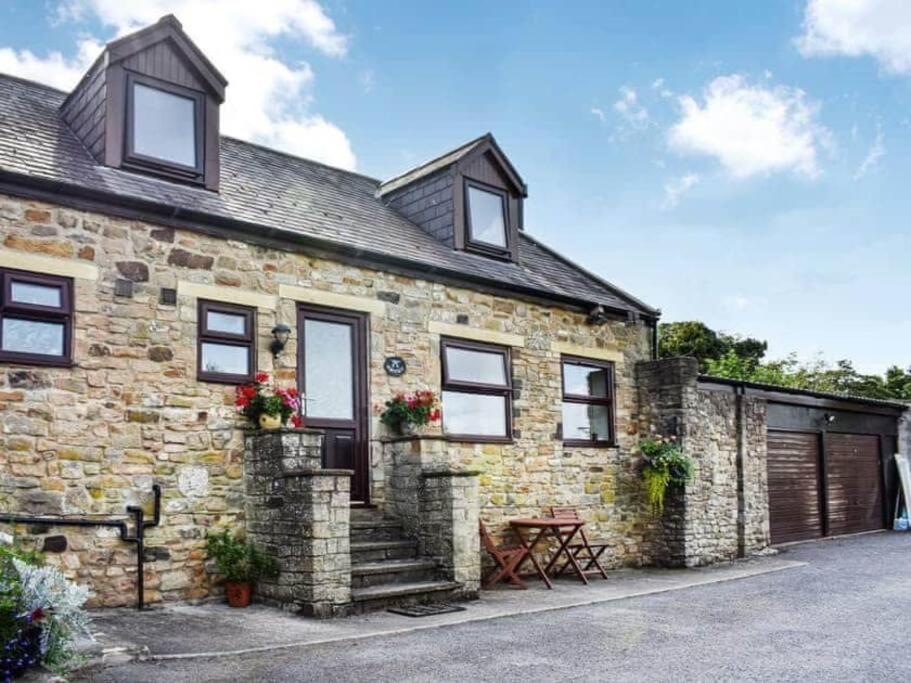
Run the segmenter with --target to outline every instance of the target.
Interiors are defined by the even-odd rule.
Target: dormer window
[[[175,17],[167,15],[151,26],[112,41],[61,105],[61,115],[71,130],[98,162],[107,166],[203,187],[218,192],[220,175],[219,107],[224,101],[227,81],[185,33]]]
[[[198,179],[203,173],[204,94],[172,84],[166,84],[153,79],[129,73],[127,80],[127,129],[125,162],[155,171]]]
[[[481,185],[472,181],[466,180],[466,212],[468,231],[468,242],[475,248],[505,252],[508,248],[507,216],[508,212],[507,194],[500,190]]]

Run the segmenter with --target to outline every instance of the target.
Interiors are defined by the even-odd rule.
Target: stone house
[[[0,508],[19,535],[55,551],[50,560],[93,588],[99,606],[132,604],[136,581],[135,550],[110,529],[23,523],[27,517],[122,518],[126,506],[148,507],[153,483],[162,488],[161,522],[145,531],[145,601],[204,599],[212,590],[202,545],[209,529],[241,529],[279,557],[283,573],[260,591],[265,599],[325,615],[395,597],[477,592],[479,571],[478,518],[502,534],[508,518],[539,515],[549,505],[576,505],[594,535],[609,542],[611,566],[711,562],[759,550],[769,544],[765,397],[748,404],[700,384],[692,365],[655,362],[658,310],[569,261],[523,230],[526,185],[492,135],[484,135],[393,179],[377,180],[219,135],[219,105],[231,94],[227,82],[171,17],[111,43],[71,93],[0,75]],[[641,434],[657,430],[702,440],[696,478],[675,513],[657,520],[646,507],[635,448]],[[262,434],[247,429],[233,407],[235,389],[262,370],[306,396],[302,428]],[[378,420],[380,408],[393,394],[427,389],[442,395],[443,421],[416,437],[394,438]],[[292,329],[288,342],[276,345],[282,324]]]

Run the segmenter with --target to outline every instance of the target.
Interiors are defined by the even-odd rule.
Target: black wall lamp
[[[824,424],[828,425],[834,423],[836,420],[836,416],[830,413],[825,413],[823,417]]]
[[[274,358],[276,358],[283,352],[291,334],[291,329],[288,325],[281,323],[274,325],[272,331],[273,340],[270,345],[270,349]]]

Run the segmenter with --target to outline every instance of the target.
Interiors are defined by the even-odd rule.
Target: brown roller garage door
[[[828,507],[829,535],[835,535],[883,529],[882,495],[879,438],[873,435],[827,434],[825,442],[828,492],[827,497]]]
[[[813,433],[770,431],[768,433],[768,454],[767,458],[771,540],[773,544],[818,538],[823,534],[820,502],[819,437]]]

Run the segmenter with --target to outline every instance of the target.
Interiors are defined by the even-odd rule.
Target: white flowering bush
[[[2,579],[7,584],[9,604],[4,606],[9,612],[13,632],[7,635],[8,662],[4,660],[4,674],[8,676],[39,661],[53,670],[63,671],[74,662],[74,642],[81,634],[90,637],[89,618],[84,605],[89,596],[89,590],[70,581],[56,568],[39,565],[20,555],[9,557]]]

